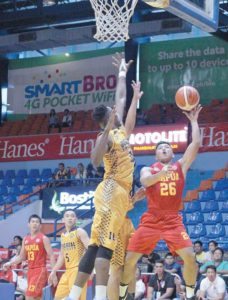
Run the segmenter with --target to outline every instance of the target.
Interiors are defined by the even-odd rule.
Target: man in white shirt
[[[216,267],[212,265],[208,265],[206,269],[206,278],[205,278],[201,281],[199,293],[199,299],[202,300],[207,300],[205,299],[212,300],[228,300],[228,296],[226,292],[226,285],[224,280],[218,275],[217,276]]]
[[[139,267],[137,267],[136,272],[136,279],[135,296],[135,300],[139,300],[145,297],[144,296],[146,290],[145,283],[142,281],[141,276],[141,271]]]

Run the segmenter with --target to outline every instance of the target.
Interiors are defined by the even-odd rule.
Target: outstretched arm
[[[109,133],[112,128],[113,128],[115,119],[116,111],[115,107],[114,107],[111,113],[107,124],[102,134],[97,138],[95,147],[94,148],[91,153],[91,158],[92,164],[96,167],[98,167],[101,163],[104,155],[108,150],[110,145]]]
[[[125,127],[127,135],[128,136],[131,134],[135,126],[136,118],[136,116],[137,104],[141,97],[142,97],[143,93],[144,92],[140,91],[141,86],[141,82],[136,82],[132,81],[133,95],[132,101],[129,109],[127,115],[125,123]]]
[[[113,58],[113,65],[118,68],[119,72],[118,75],[118,79],[115,97],[115,101],[116,109],[119,119],[122,123],[126,101],[126,75],[129,68],[133,61],[131,59],[127,64],[126,62],[123,54],[117,53],[116,54]]]
[[[183,156],[179,161],[182,166],[182,169],[185,176],[187,172],[187,171],[195,159],[199,149],[200,145],[200,131],[198,123],[198,117],[200,112],[202,108],[201,105],[199,105],[189,112],[183,112],[187,117],[190,120],[192,129],[192,142],[190,143]]]
[[[85,248],[86,249],[88,248],[89,242],[90,241],[89,237],[87,233],[84,229],[80,228],[78,228],[77,232],[79,237]]]
[[[151,168],[147,167],[143,167],[140,172],[140,180],[141,184],[145,187],[148,187],[153,185],[160,181],[162,177],[164,177],[168,175],[172,170],[172,166],[170,165],[165,165],[162,169],[162,170],[155,174],[152,174],[151,172]]]

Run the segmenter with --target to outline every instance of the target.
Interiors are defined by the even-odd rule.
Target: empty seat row
[[[211,213],[209,212],[215,211],[228,212],[228,202],[227,200],[221,201],[223,202],[218,202],[215,200],[209,200],[211,201],[201,203],[200,201],[194,201],[186,203],[185,202],[185,206],[184,211],[187,213],[191,213],[199,211],[203,212],[207,213],[205,212]]]
[[[51,177],[52,175],[52,170],[49,168],[45,168],[41,171],[41,173],[39,169],[31,169],[29,172],[25,169],[19,169],[18,171],[12,170],[6,170],[5,175],[4,173],[1,169],[0,171],[0,179],[4,179],[8,178],[12,179],[19,178],[26,178],[30,177],[37,178],[43,178]]]

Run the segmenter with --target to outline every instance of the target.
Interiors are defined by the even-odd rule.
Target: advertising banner
[[[149,109],[155,103],[174,103],[175,95],[178,88],[184,85],[189,85],[193,86],[199,91],[201,98],[201,103],[207,103],[213,99],[223,99],[227,98],[228,92],[227,77],[228,79],[228,43],[220,38],[210,37],[191,38],[144,44],[140,46],[140,68],[139,77],[142,83],[142,88],[144,95],[140,103],[142,109]]]
[[[94,206],[92,201],[88,201],[85,205],[81,205],[83,203],[87,200],[93,197],[96,186],[90,185],[88,186],[81,184],[74,186],[59,187],[47,188],[42,191],[42,198],[43,202],[42,209],[42,218],[47,219],[54,219],[60,216],[64,210],[70,208],[74,208],[79,205],[80,205],[77,210],[82,212],[90,209]]]
[[[66,159],[89,158],[91,151],[94,147],[98,132],[84,132],[80,133],[56,134],[31,136],[11,137],[4,137],[0,138],[0,162],[44,160],[59,160]],[[171,124],[169,125],[159,125],[136,127],[129,139],[131,145],[135,155],[143,155],[154,154],[155,146],[160,140],[170,142],[175,153],[183,153],[187,147],[188,141],[188,129],[186,124]],[[219,151],[228,151],[228,123],[215,123],[213,124],[206,124],[200,125],[201,137],[201,143],[200,152]]]
[[[113,106],[115,99],[115,92],[117,81],[117,70],[112,64],[112,54],[123,49],[121,48],[112,49],[100,50],[78,54],[73,54],[68,57],[63,56],[47,58],[34,58],[14,61],[10,61],[8,76],[9,87],[8,92],[8,102],[12,111],[16,114],[27,114],[47,113],[53,108],[57,112],[64,111],[65,108],[75,111],[84,110],[90,110],[99,104],[103,104]]]

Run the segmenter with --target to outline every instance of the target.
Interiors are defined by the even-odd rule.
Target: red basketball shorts
[[[26,292],[26,296],[31,297],[41,297],[42,295],[42,289],[46,286],[47,282],[47,272],[46,267],[40,267],[42,268],[38,268],[30,269],[28,271],[28,287]]]
[[[130,239],[128,246],[128,251],[130,251],[145,254],[150,254],[156,246],[157,242],[160,240],[164,240],[167,244],[169,249],[173,254],[177,250],[192,246],[192,243],[187,233],[182,221],[182,217],[177,213],[163,213],[158,212],[150,213],[146,212],[142,217],[138,228]]]

